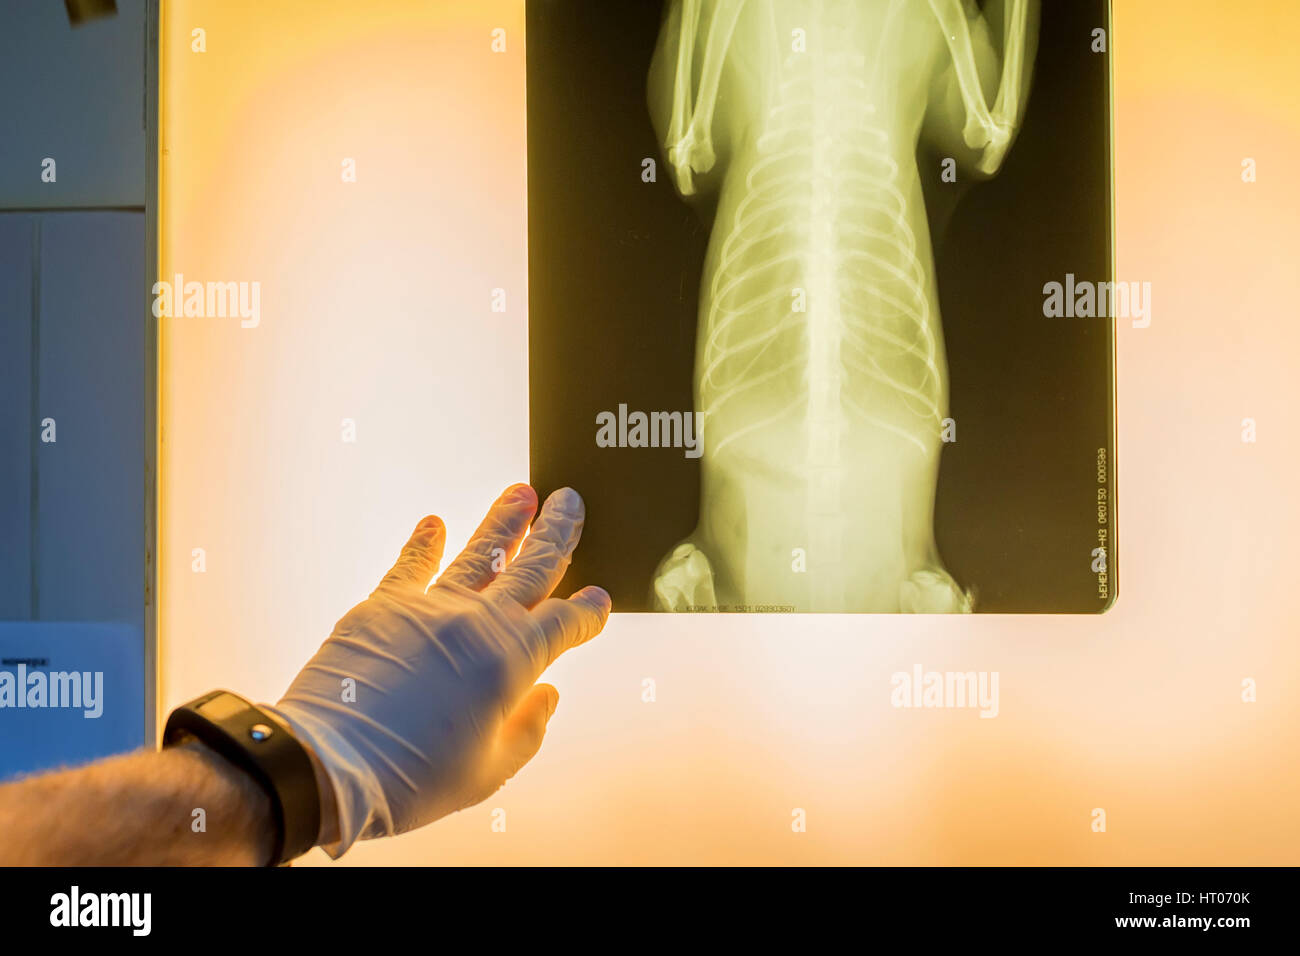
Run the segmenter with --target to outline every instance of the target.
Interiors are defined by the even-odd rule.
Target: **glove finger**
[[[607,622],[612,602],[607,592],[597,586],[589,586],[578,591],[567,600],[551,598],[541,603],[532,614],[537,625],[532,638],[536,643],[530,650],[538,675],[565,651],[589,641],[601,631]]]
[[[551,593],[564,575],[581,534],[586,509],[581,498],[572,488],[562,488],[552,493],[547,499],[514,561],[485,589],[485,593],[512,599],[526,608],[533,608]]]
[[[398,560],[381,581],[376,590],[413,591],[422,593],[439,566],[445,546],[446,532],[445,526],[439,517],[430,515],[421,520],[403,548]]]
[[[453,583],[475,590],[480,590],[490,583],[498,572],[517,552],[537,507],[536,492],[527,484],[517,484],[509,488],[496,500],[462,552],[451,562],[439,578],[437,583]]]
[[[516,707],[503,724],[498,736],[492,783],[497,786],[513,777],[539,750],[543,741],[547,724],[558,703],[559,695],[554,686],[544,683],[535,685]]]

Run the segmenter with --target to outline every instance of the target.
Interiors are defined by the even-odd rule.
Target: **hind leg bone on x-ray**
[[[994,50],[986,16],[968,0],[672,0],[648,80],[651,111],[682,196],[717,195],[702,284],[695,366],[695,404],[703,422],[700,521],[694,533],[671,549],[654,573],[654,605],[667,610],[776,606],[802,610],[947,612],[972,610],[972,597],[942,566],[933,535],[933,502],[947,408],[947,372],[930,241],[915,156],[923,126],[959,124],[968,173],[995,173],[1014,137],[1027,91],[1029,12],[1037,0],[1004,0],[1002,51]],[[984,93],[1001,61],[993,107]]]

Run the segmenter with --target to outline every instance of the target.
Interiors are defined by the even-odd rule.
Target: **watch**
[[[320,824],[320,800],[314,770],[306,749],[283,724],[252,703],[228,691],[217,690],[197,698],[171,712],[163,734],[163,748],[175,746],[191,735],[252,777],[270,799],[274,829],[273,850],[268,865],[276,866],[298,857],[316,845]]]

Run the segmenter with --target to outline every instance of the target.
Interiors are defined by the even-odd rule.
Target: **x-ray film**
[[[1116,597],[1114,324],[1150,322],[1149,288],[1113,279],[1109,19],[1107,0],[620,0],[530,0],[527,17],[531,479],[540,492],[571,484],[586,497],[589,518],[568,581],[604,584],[619,611],[922,612],[1104,612]]]

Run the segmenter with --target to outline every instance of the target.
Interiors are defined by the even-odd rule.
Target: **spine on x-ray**
[[[942,382],[923,265],[919,258],[888,130],[879,120],[862,54],[826,54],[818,58],[787,56],[777,97],[764,121],[739,202],[730,220],[711,281],[700,395],[706,422],[734,421],[730,406],[762,396],[766,388],[788,390],[793,403],[803,401],[803,477],[807,488],[805,529],[810,569],[843,556],[842,526],[847,501],[842,451],[847,432],[865,422],[899,435],[924,456],[932,449],[941,415]],[[787,413],[780,403],[758,402],[767,413],[742,415],[744,426],[710,434],[710,453],[719,455],[729,443]],[[814,593],[843,580],[842,576],[811,574]],[[843,595],[813,593],[812,606],[840,606]]]
[[[710,422],[773,383],[801,376],[809,425],[832,425],[848,410],[900,434],[925,452],[940,416],[941,384],[925,276],[889,142],[890,133],[879,122],[852,57],[823,57],[815,69],[796,72],[783,83],[779,102],[770,111],[741,197],[730,220],[709,288],[708,330],[700,379],[702,409]],[[883,415],[851,386],[871,381],[887,388],[912,414],[913,423],[901,425],[898,414]],[[710,448],[715,454],[744,432],[712,435]],[[751,420],[745,430],[763,427],[765,420]]]

